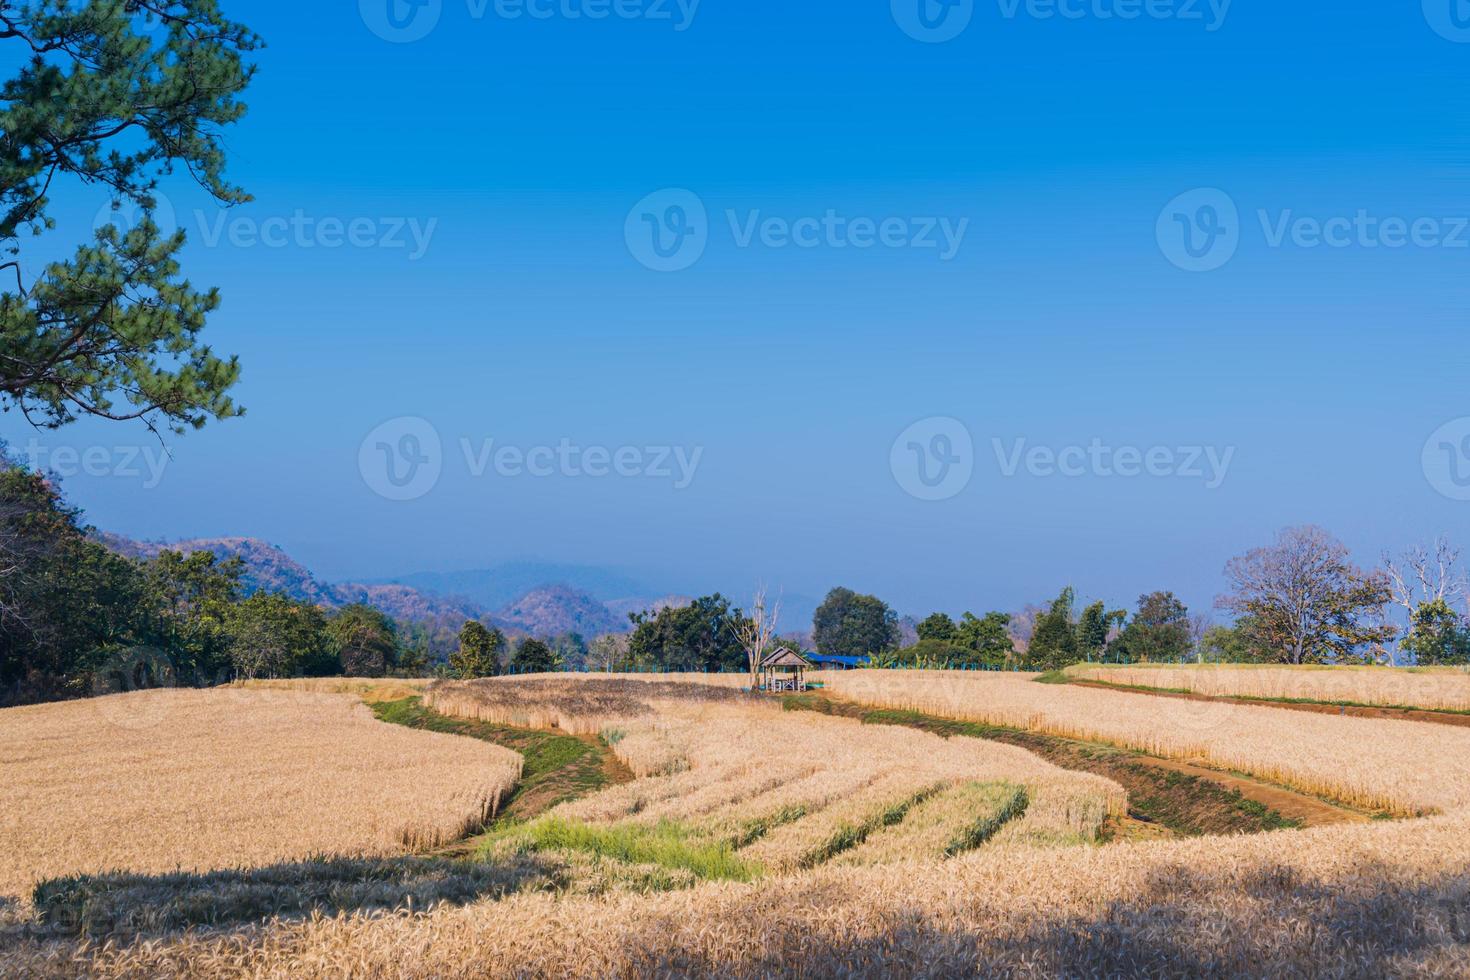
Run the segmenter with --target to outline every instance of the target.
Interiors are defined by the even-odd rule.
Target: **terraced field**
[[[519,739],[531,755],[548,739],[566,739],[616,758],[625,776],[573,786],[562,799],[488,821],[449,857],[426,856],[231,872],[170,882],[156,875],[38,891],[38,911],[11,929],[0,968],[31,975],[165,976],[620,976],[698,973],[756,976],[795,969],[812,976],[1132,974],[1461,975],[1470,968],[1470,902],[1470,732],[1436,724],[1295,714],[1264,707],[1171,701],[1146,694],[1041,684],[1013,675],[864,671],[830,677],[829,695],[794,704],[691,678],[537,678],[436,685],[421,697],[380,703],[379,715],[468,744]],[[1285,815],[1227,787],[1270,787],[1346,815],[1339,821]],[[225,894],[236,903],[204,924],[179,911],[219,906]],[[552,752],[527,780],[561,771]],[[1182,795],[1149,802],[1172,780]]]

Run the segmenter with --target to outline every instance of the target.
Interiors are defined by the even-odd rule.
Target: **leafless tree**
[[[1327,659],[1347,659],[1358,656],[1361,646],[1379,644],[1394,636],[1394,627],[1380,624],[1382,611],[1391,598],[1388,576],[1380,572],[1366,573],[1350,563],[1348,549],[1324,529],[1308,525],[1281,530],[1274,545],[1255,549],[1230,561],[1224,570],[1233,592],[1217,600],[1220,607],[1252,617],[1257,634],[1290,664]]]
[[[594,639],[589,648],[589,663],[602,672],[611,672],[625,662],[629,646],[630,638],[628,634],[608,633]]]
[[[1383,563],[1389,582],[1393,604],[1406,612],[1407,623],[1412,624],[1417,611],[1423,604],[1441,600],[1452,607],[1467,595],[1467,579],[1459,564],[1461,550],[1442,537],[1435,541],[1431,549],[1415,546],[1396,558],[1385,553]]]
[[[1203,644],[1204,638],[1214,623],[1213,618],[1207,614],[1195,614],[1190,616],[1188,626],[1191,649],[1195,655],[1197,663],[1203,663]]]
[[[751,683],[754,688],[759,682],[759,669],[777,632],[781,603],[779,597],[768,609],[766,587],[762,584],[756,588],[750,613],[737,619],[733,629],[736,638],[747,654]]]

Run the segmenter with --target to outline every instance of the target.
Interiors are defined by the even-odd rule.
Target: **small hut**
[[[798,692],[807,690],[805,672],[812,668],[812,664],[798,653],[786,647],[781,647],[766,657],[760,665],[761,677],[761,689],[770,692]]]

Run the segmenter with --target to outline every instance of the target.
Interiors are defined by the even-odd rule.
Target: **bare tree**
[[[628,634],[609,633],[597,637],[589,646],[588,657],[589,663],[601,671],[610,673],[617,667],[623,665],[628,653],[630,638]]]
[[[1466,573],[1459,567],[1461,551],[1442,536],[1434,542],[1432,549],[1415,546],[1396,558],[1385,553],[1383,563],[1388,579],[1393,604],[1405,610],[1408,625],[1412,626],[1416,613],[1422,605],[1439,600],[1450,606],[1465,598],[1467,591]],[[1394,658],[1394,651],[1390,648],[1389,656]]]
[[[1378,644],[1392,638],[1396,630],[1378,619],[1391,597],[1388,576],[1380,572],[1366,573],[1350,563],[1348,549],[1324,529],[1308,525],[1281,530],[1272,546],[1255,549],[1230,561],[1224,569],[1233,591],[1216,602],[1221,607],[1252,618],[1258,635],[1288,663],[1354,658],[1361,646]]]
[[[766,588],[762,583],[756,589],[750,614],[737,618],[732,628],[734,635],[747,654],[751,684],[754,688],[759,682],[759,669],[776,634],[781,604],[779,597],[768,610]]]
[[[1207,614],[1196,614],[1189,616],[1188,629],[1191,650],[1194,654],[1197,663],[1203,663],[1203,644],[1205,636],[1214,624],[1212,617]]]

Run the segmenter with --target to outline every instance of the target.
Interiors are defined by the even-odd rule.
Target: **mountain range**
[[[197,538],[172,542],[135,540],[105,532],[96,535],[102,543],[118,553],[137,559],[151,559],[164,549],[191,553],[205,550],[225,559],[238,558],[245,564],[241,582],[247,594],[273,590],[330,609],[357,603],[372,605],[397,620],[455,629],[465,620],[478,620],[513,635],[553,636],[574,631],[589,639],[603,634],[630,630],[629,613],[687,604],[688,597],[648,595],[636,581],[618,572],[595,567],[515,561],[478,570],[449,573],[422,573],[385,581],[365,583],[324,583],[305,566],[276,545],[248,537]]]

